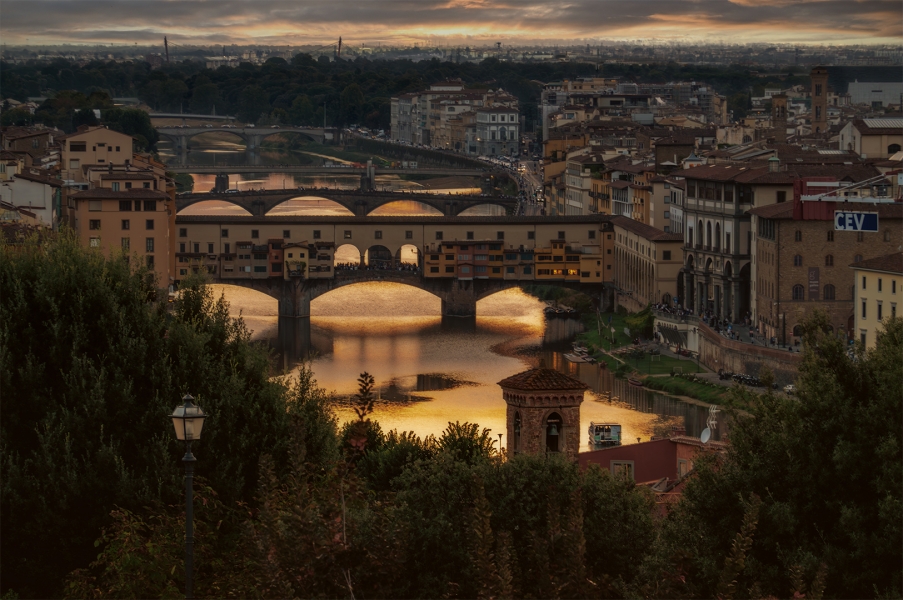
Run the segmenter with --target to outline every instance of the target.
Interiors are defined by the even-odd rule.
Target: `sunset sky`
[[[341,36],[346,43],[361,45],[418,43],[436,45],[504,43],[591,43],[595,41],[639,40],[665,42],[840,44],[901,44],[901,3],[895,0],[277,0],[1,0],[0,5],[0,35],[5,44],[158,44],[166,34],[171,42],[186,44],[226,44],[301,45],[330,42]]]

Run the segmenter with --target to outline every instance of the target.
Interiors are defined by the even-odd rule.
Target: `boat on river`
[[[588,429],[590,446],[594,449],[621,445],[621,425],[612,423],[599,423],[591,422]]]

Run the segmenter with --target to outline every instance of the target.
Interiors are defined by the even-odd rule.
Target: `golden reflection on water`
[[[517,289],[498,293],[478,302],[476,321],[441,319],[441,301],[427,292],[400,284],[369,282],[342,287],[311,302],[311,339],[328,341],[311,364],[319,385],[343,398],[357,392],[356,377],[365,370],[375,376],[381,398],[372,416],[384,430],[409,430],[421,436],[440,435],[450,421],[470,421],[492,430],[492,434],[505,433],[506,408],[497,381],[539,364],[540,355],[548,356],[547,364],[588,382],[595,390],[604,385],[596,365],[566,363],[558,352],[540,352],[545,326],[541,302]],[[583,451],[588,449],[586,432],[590,421],[621,423],[625,441],[649,438],[659,417],[633,409],[589,391],[581,409],[580,439]],[[277,302],[268,296],[241,287],[216,285],[214,293],[224,292],[234,315],[241,313],[256,339],[274,339],[278,332]],[[339,406],[336,412],[342,422],[355,418],[350,409]]]

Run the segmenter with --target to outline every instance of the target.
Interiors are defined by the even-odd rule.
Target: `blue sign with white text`
[[[842,231],[852,231],[875,232],[879,230],[878,212],[857,212],[835,211],[834,218],[835,230]]]

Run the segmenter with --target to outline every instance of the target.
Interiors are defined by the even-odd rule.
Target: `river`
[[[342,287],[311,302],[311,319],[279,319],[276,299],[243,287],[214,285],[215,294],[224,294],[234,316],[241,314],[256,340],[266,341],[274,350],[284,371],[291,372],[303,360],[309,360],[318,383],[341,400],[357,392],[357,376],[366,370],[376,378],[378,399],[373,416],[385,430],[412,431],[420,436],[440,435],[450,421],[474,422],[492,430],[493,436],[505,432],[506,407],[496,382],[541,363],[580,379],[591,387],[581,408],[581,450],[589,450],[586,432],[591,421],[621,424],[624,443],[666,434],[672,425],[685,426],[688,435],[698,436],[705,427],[708,408],[632,386],[598,365],[568,362],[563,355],[583,326],[575,319],[544,319],[542,302],[518,290],[508,290],[479,301],[476,319],[442,319],[439,299],[424,291],[399,284],[372,282]],[[236,177],[233,185],[239,188],[323,187],[351,189],[359,185],[357,176],[299,177],[269,172],[263,166],[260,174]],[[274,209],[270,215],[345,215],[348,210],[307,191]],[[227,164],[242,164],[243,150],[227,146],[192,151],[192,164],[211,164],[214,159]],[[197,203],[179,214],[246,214],[242,209],[225,201]],[[435,214],[434,209],[410,199],[381,207],[380,214],[404,215]],[[416,190],[421,184],[396,178],[382,180],[389,189]],[[215,176],[195,174],[195,188],[200,190],[212,188]],[[357,262],[360,257],[341,248],[336,253],[336,262]],[[264,155],[271,164],[289,164],[291,156],[280,154]],[[351,410],[339,403],[336,411],[342,422],[354,418]],[[492,215],[496,207],[476,207],[474,215]],[[416,255],[409,251],[401,260],[416,261]]]

